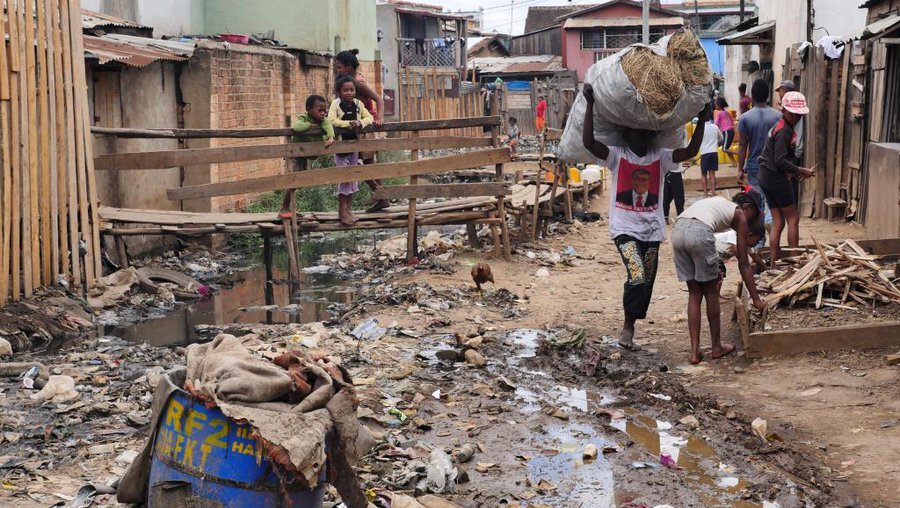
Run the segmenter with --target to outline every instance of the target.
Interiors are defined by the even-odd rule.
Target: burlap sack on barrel
[[[658,146],[678,148],[684,145],[684,127],[704,106],[712,95],[712,75],[706,55],[695,34],[687,28],[649,45],[635,44],[592,65],[586,73],[585,82],[591,84],[595,94],[594,121],[594,137],[608,145],[623,145],[622,130],[627,128],[661,131],[654,143]],[[584,148],[582,140],[586,100],[579,89],[556,154],[559,158],[570,163],[594,163],[597,159]]]

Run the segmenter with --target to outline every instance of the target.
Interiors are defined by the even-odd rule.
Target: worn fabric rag
[[[268,458],[310,488],[317,486],[319,473],[329,460],[329,481],[337,488],[345,504],[352,508],[368,506],[352,466],[365,451],[358,445],[360,427],[356,414],[358,403],[348,374],[329,358],[320,356],[308,358],[294,351],[272,362],[257,357],[236,337],[222,333],[209,343],[191,345],[186,349],[187,367],[170,373],[161,380],[154,395],[152,433],[148,442],[123,477],[118,492],[118,502],[142,503],[147,499],[150,464],[158,421],[169,397],[175,390],[184,389],[194,397],[216,406],[231,419],[246,422],[254,427]],[[293,381],[302,374],[306,377],[301,387]],[[326,453],[326,440],[330,448]]]

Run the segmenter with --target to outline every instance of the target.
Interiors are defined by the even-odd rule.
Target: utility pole
[[[642,27],[642,40],[644,44],[650,44],[649,16],[650,4],[650,0],[643,0]]]
[[[695,27],[695,31],[699,33],[700,29],[701,31],[701,26],[699,14],[698,0],[694,0],[694,7]]]
[[[510,0],[510,26],[508,34],[512,37],[513,29],[514,6],[514,0]]]
[[[744,22],[745,12],[745,0],[740,0],[740,22],[742,23]]]

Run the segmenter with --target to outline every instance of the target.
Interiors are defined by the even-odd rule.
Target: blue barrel
[[[269,460],[263,456],[251,434],[253,427],[232,421],[217,408],[208,408],[180,389],[171,395],[159,420],[150,473],[148,507],[177,508],[193,506],[247,507],[254,506],[288,506],[302,508],[321,508],[323,504],[325,472],[323,468],[317,488],[310,490],[288,484],[282,490],[282,483]]]

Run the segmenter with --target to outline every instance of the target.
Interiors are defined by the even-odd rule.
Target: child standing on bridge
[[[331,146],[335,141],[335,135],[331,121],[327,117],[328,102],[324,97],[317,95],[310,95],[306,101],[306,112],[298,116],[292,125],[292,130],[296,133],[292,138],[292,142],[311,142],[325,140],[325,147]],[[290,219],[293,215],[291,206],[294,190],[290,189],[285,191],[283,203],[279,216],[283,219]],[[304,157],[290,158],[291,170],[296,172],[307,169],[308,158]],[[314,135],[302,134],[313,128],[320,128],[324,133]]]
[[[359,139],[358,133],[365,127],[373,123],[374,119],[363,103],[356,98],[356,84],[353,78],[346,76],[341,76],[337,81],[335,87],[338,97],[332,103],[329,111],[328,118],[334,127],[336,127],[352,131],[341,135],[341,140],[354,140]],[[352,213],[352,205],[353,195],[359,190],[358,182],[339,183],[337,191],[339,203],[339,218],[341,223],[346,226],[352,225],[357,219]],[[349,152],[334,155],[335,165],[339,167],[357,167],[359,160],[359,152]]]

